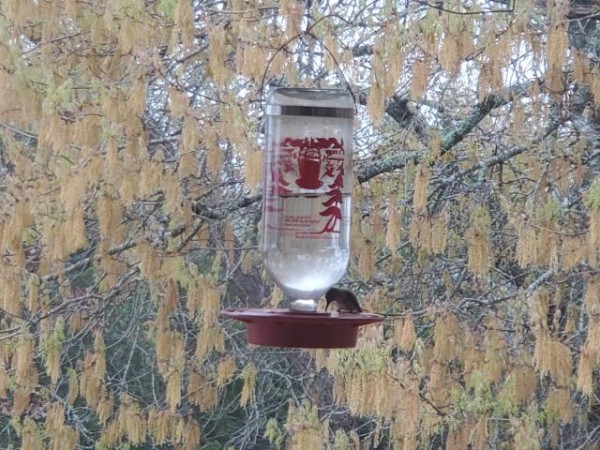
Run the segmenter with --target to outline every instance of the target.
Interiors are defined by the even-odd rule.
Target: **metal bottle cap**
[[[352,119],[354,115],[354,109],[341,108],[323,107],[296,106],[280,105],[269,105],[267,108],[267,115],[300,116],[323,117],[349,119]]]
[[[277,88],[271,94],[267,102],[266,114],[269,116],[292,116],[315,117],[349,119],[353,119],[355,112],[355,107],[353,98],[348,90],[334,89],[313,89],[291,88]]]

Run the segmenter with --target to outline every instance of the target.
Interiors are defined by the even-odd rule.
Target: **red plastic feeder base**
[[[286,309],[223,309],[220,314],[246,323],[247,337],[247,343],[264,346],[303,348],[351,348],[356,346],[359,326],[383,321],[384,317],[380,315],[368,313],[327,313],[318,312],[310,313],[297,312]]]

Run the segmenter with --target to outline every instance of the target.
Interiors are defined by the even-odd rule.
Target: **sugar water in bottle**
[[[348,90],[320,89],[278,88],[269,96],[266,113],[267,136],[264,163],[264,190],[262,232],[262,256],[266,269],[275,282],[292,302],[291,310],[316,311],[316,300],[344,275],[349,261],[352,166],[352,139],[354,111],[354,100]]]

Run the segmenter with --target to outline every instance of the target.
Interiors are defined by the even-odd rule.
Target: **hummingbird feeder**
[[[292,300],[289,309],[227,309],[222,311],[223,315],[246,323],[248,343],[269,346],[311,348],[346,348],[355,346],[359,326],[381,321],[383,316],[367,313],[341,313],[317,312],[317,300],[344,275],[348,265],[350,247],[352,161],[352,140],[354,113],[354,100],[349,90],[321,89],[277,88],[268,98],[266,112],[266,147],[264,161],[263,215],[262,226],[262,256],[266,270],[285,295]]]

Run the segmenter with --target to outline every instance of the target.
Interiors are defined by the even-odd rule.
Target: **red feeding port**
[[[242,321],[246,324],[247,340],[250,344],[265,346],[303,348],[351,348],[356,346],[359,327],[366,325],[383,321],[383,316],[366,312],[358,313],[298,312],[287,309],[224,309],[220,313],[227,317]]]

